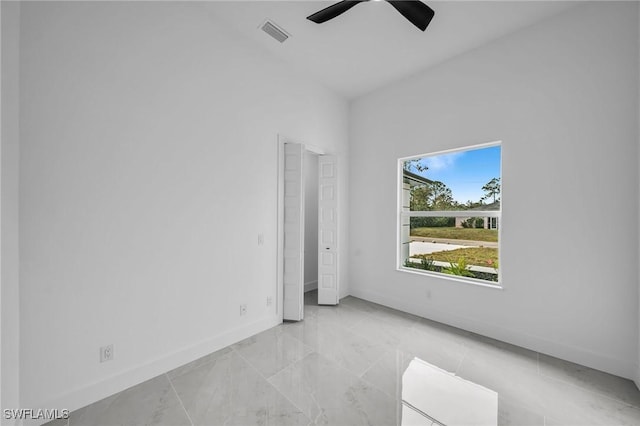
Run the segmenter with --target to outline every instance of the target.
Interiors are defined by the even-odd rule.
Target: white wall
[[[351,107],[351,161],[350,283],[352,294],[513,343],[627,377],[634,377],[638,345],[638,3],[589,3],[491,43],[413,77],[356,100]],[[496,290],[437,278],[396,271],[397,158],[502,139],[503,170],[502,269],[505,290]]]
[[[19,408],[19,286],[18,272],[19,268],[18,257],[18,178],[19,136],[19,34],[20,4],[16,2],[1,2],[2,72],[1,90],[2,94],[2,127],[0,155],[1,159],[1,210],[0,214],[1,250],[0,327],[0,408]],[[2,416],[2,424],[13,424],[13,421]]]
[[[304,264],[304,275],[305,291],[313,290],[317,288],[318,280],[318,156],[306,150],[304,157],[305,183],[305,207]]]
[[[276,296],[276,244],[277,134],[338,154],[341,170],[340,194],[347,199],[347,101],[291,72],[281,63],[228,30],[223,21],[205,12],[197,3],[105,2],[27,2],[21,7],[21,104],[20,208],[21,302],[20,309],[22,406],[76,408],[276,324],[275,306],[266,307],[266,298]],[[113,342],[115,360],[99,364],[98,347]],[[248,304],[248,315],[239,318],[239,304]],[[346,285],[347,261],[342,261],[341,280]],[[265,233],[265,246],[257,246],[257,233]],[[343,224],[347,224],[345,201],[339,213]]]
[[[639,228],[639,240],[638,238],[639,250],[638,266],[639,270],[638,289],[639,304],[638,327],[638,354],[636,360],[636,373],[634,382],[639,389],[640,387],[640,226]],[[640,171],[640,120],[638,120],[638,142],[639,146],[638,153],[639,154],[638,161],[638,168]],[[638,67],[640,70],[640,29],[638,32]],[[640,22],[640,7],[638,7],[638,22]],[[640,82],[638,85],[638,97],[640,100]],[[640,180],[639,183],[639,194],[638,201],[640,204]],[[640,207],[639,209],[639,215],[640,213]],[[640,79],[640,74],[638,78]],[[640,222],[640,215],[639,220]]]

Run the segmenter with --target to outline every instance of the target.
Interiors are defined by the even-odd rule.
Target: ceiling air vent
[[[261,29],[275,39],[281,43],[282,43],[289,38],[289,34],[288,34],[271,21],[267,20],[261,25]]]

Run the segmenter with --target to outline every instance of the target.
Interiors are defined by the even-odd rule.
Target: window
[[[399,231],[398,270],[416,272],[443,277],[449,277],[482,284],[499,285],[499,246],[501,207],[501,144],[497,142],[454,150],[403,158],[399,160],[400,191],[399,202]]]

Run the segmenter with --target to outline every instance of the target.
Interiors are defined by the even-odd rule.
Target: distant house
[[[417,186],[429,185],[434,183],[434,181],[406,170],[403,170],[403,183],[408,185],[410,189]]]
[[[500,211],[500,200],[492,203],[467,210],[468,211]],[[476,216],[482,218],[484,222],[484,229],[498,229],[498,218],[494,217],[490,217]],[[455,227],[459,228],[463,227],[462,223],[470,218],[468,217],[456,217],[455,222]]]

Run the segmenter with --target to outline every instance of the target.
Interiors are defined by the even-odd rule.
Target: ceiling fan
[[[385,0],[390,4],[407,19],[418,28],[423,31],[427,28],[435,13],[429,6],[418,0]],[[370,0],[359,0],[353,1],[343,0],[317,12],[307,17],[311,21],[319,24],[325,22],[338,16],[360,3],[365,2]]]

